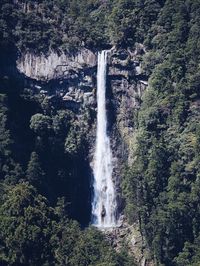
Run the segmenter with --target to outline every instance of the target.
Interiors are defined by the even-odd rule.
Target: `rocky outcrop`
[[[87,49],[83,49],[76,54],[71,56],[64,53],[59,54],[52,51],[50,51],[48,55],[43,54],[37,55],[28,52],[22,55],[17,61],[17,67],[19,71],[23,73],[28,77],[38,80],[45,80],[45,81],[53,79],[61,78],[65,78],[69,77],[85,67],[92,67],[96,66],[96,57],[94,53]]]
[[[133,256],[137,265],[142,266],[154,266],[153,262],[149,255],[149,251],[147,247],[147,245],[139,229],[138,223],[135,223],[131,225],[126,222],[123,216],[122,218],[122,222],[120,226],[115,228],[107,229],[102,230],[104,233],[107,239],[115,249],[115,250],[119,251],[123,249],[121,248],[126,248],[126,250],[129,254]]]
[[[59,54],[52,51],[47,55],[42,54],[36,55],[29,53],[22,54],[17,61],[17,66],[18,70],[31,80],[31,86],[33,87],[42,94],[51,95],[56,95],[60,97],[67,103],[78,103],[79,107],[89,105],[94,107],[95,103],[97,56],[95,53],[87,49],[83,49],[74,55],[68,55],[64,53]],[[143,91],[148,84],[142,75],[140,64],[137,57],[145,51],[141,45],[135,51],[117,50],[114,48],[110,50],[108,74],[108,86],[109,92],[114,97],[108,97],[113,101],[114,109],[121,115],[126,113],[126,119],[122,122],[129,122],[127,116],[132,108],[137,108]],[[123,119],[120,117],[119,121]]]

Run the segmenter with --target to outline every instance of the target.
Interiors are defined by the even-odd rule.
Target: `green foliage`
[[[36,264],[44,265],[47,263],[53,265],[51,261],[52,258],[50,241],[53,218],[53,210],[47,206],[47,202],[42,196],[37,194],[35,189],[26,183],[22,183],[17,185],[8,192],[0,209],[1,222],[0,223],[1,253],[0,260],[9,265],[13,265],[17,264],[22,265],[38,265]]]
[[[51,118],[42,114],[36,114],[32,116],[31,119],[30,123],[30,127],[36,134],[41,135],[48,134],[49,130],[50,132],[51,126]]]
[[[28,50],[37,52],[43,52],[47,53],[49,50],[53,50],[71,52],[76,52],[81,47],[87,47],[93,49],[110,46],[110,44],[128,46],[133,46],[135,41],[142,42],[146,33],[156,19],[161,8],[161,1],[156,0],[146,1],[119,0],[111,1],[85,0],[79,1],[75,0],[67,1],[30,1],[18,1],[14,4],[11,0],[9,4],[4,1],[1,5],[0,30],[4,41],[15,43],[20,51]]]
[[[16,1],[16,3],[10,2],[9,4],[3,1],[0,6],[1,10],[0,23],[0,30],[2,38],[2,41],[16,43],[16,44],[20,51],[28,50],[47,53],[50,50],[63,50],[69,52],[75,52],[80,46],[93,47],[97,47],[108,44],[107,37],[105,33],[106,23],[106,17],[109,12],[109,4],[102,4],[98,1],[94,0],[86,1],[87,0],[79,1],[75,0],[69,1],[30,1]]]
[[[2,94],[0,94],[0,121],[1,125],[0,132],[0,140],[1,144],[0,149],[0,153],[2,157],[0,158],[10,155],[10,146],[12,142],[11,141],[10,133],[7,127],[8,119],[7,115],[8,111],[7,104],[7,99],[6,95]]]
[[[113,254],[108,244],[104,243],[104,245],[102,245],[103,237],[97,230],[93,228],[89,228],[81,235],[79,239],[78,244],[74,250],[74,257],[72,260],[72,265],[82,266],[83,265],[91,265],[91,266],[102,263],[110,263],[111,266],[117,265],[116,254]]]
[[[44,173],[41,168],[40,163],[39,157],[38,156],[36,152],[32,152],[31,154],[30,161],[29,161],[26,173],[27,180],[36,187],[37,187],[43,183],[44,182],[43,179],[45,174]]]
[[[62,214],[62,221],[59,216],[61,213],[59,205],[54,209],[50,207],[48,201],[44,197],[37,193],[36,189],[27,183],[20,183],[12,187],[7,187],[5,191],[7,192],[4,197],[4,201],[0,209],[0,256],[0,260],[3,265],[67,265],[72,266],[85,265],[103,265],[106,263],[111,266],[115,266],[119,265],[117,261],[118,256],[104,239],[103,235],[95,229],[91,228],[81,232],[77,222],[67,220]]]
[[[199,123],[199,94],[197,89],[199,82],[197,77],[199,72],[199,61],[198,38],[199,34],[196,30],[199,24],[197,17],[200,11],[200,1],[173,1],[167,0],[159,14],[156,22],[151,28],[145,42],[150,48],[143,58],[143,67],[149,77],[149,88],[143,95],[143,101],[137,117],[136,143],[134,149],[134,163],[124,172],[123,191],[126,201],[126,212],[131,223],[138,219],[142,230],[145,235],[154,257],[158,265],[199,265],[199,237],[200,229],[198,220],[200,213],[198,200],[199,194],[199,145],[198,141]],[[195,32],[194,36],[190,35]]]
[[[81,129],[77,126],[78,127],[73,127],[70,131],[66,139],[65,144],[65,151],[71,155],[77,155],[80,150],[81,146]]]
[[[145,37],[145,33],[149,30],[151,26],[156,19],[159,11],[161,7],[159,1],[153,0],[149,1],[145,1],[119,0],[115,0],[113,3],[113,8],[110,14],[109,19],[109,25],[108,29],[112,43],[127,47],[128,46],[133,46],[135,42],[143,42]]]

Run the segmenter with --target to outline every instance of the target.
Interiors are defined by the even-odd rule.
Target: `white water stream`
[[[112,153],[110,145],[110,140],[107,134],[107,127],[106,104],[106,79],[107,57],[107,51],[103,51],[98,54],[97,84],[97,122],[96,143],[94,159],[94,168],[93,166],[94,181],[93,186],[94,190],[94,194],[92,206],[92,225],[102,228],[108,228],[117,226],[116,212],[117,208],[116,195],[114,185],[112,178],[113,169],[112,160]]]

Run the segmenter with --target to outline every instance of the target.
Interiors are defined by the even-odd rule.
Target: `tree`
[[[32,152],[31,154],[30,161],[29,161],[26,173],[26,177],[29,182],[36,187],[40,187],[43,182],[44,182],[44,178],[45,174],[41,167],[39,157],[37,153],[36,152]]]
[[[55,217],[52,208],[49,207],[46,199],[37,193],[35,188],[26,183],[21,183],[9,189],[9,190],[5,196],[4,201],[0,209],[0,234],[1,246],[0,261],[9,265],[55,265],[54,262],[50,241],[53,230],[53,221],[55,221]]]
[[[30,122],[30,127],[36,134],[40,136],[44,136],[48,134],[48,133],[51,129],[51,118],[48,116],[46,116],[44,115],[39,113],[32,116]]]

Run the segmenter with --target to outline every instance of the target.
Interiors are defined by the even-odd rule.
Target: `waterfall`
[[[94,190],[94,194],[92,206],[92,224],[98,227],[102,228],[115,227],[117,224],[116,213],[117,205],[115,192],[114,185],[112,178],[113,169],[112,162],[112,153],[110,145],[110,140],[107,134],[107,127],[106,104],[106,79],[107,57],[107,51],[103,51],[98,54],[97,84],[97,121],[96,144],[94,158],[94,168],[93,166],[94,181],[93,186]]]

